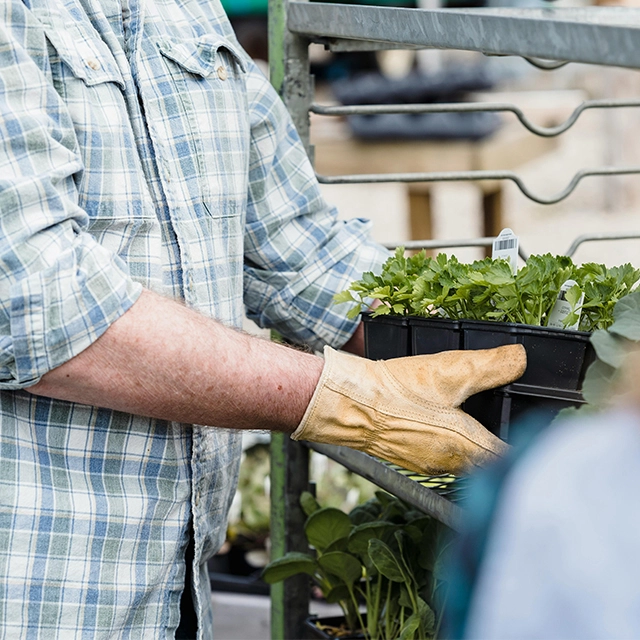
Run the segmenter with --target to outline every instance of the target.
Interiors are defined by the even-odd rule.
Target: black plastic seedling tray
[[[396,358],[411,355],[411,337],[408,318],[397,316],[379,316],[373,319],[369,313],[363,313],[365,352],[367,358],[375,360]]]
[[[510,344],[523,344],[527,353],[527,367],[523,376],[513,384],[474,395],[464,403],[463,408],[492,432],[508,442],[513,438],[513,426],[524,414],[536,412],[541,425],[550,422],[562,408],[583,404],[581,389],[587,368],[595,359],[595,353],[589,340],[590,334],[585,332],[507,323],[466,320],[459,321],[436,318],[379,316],[373,320],[369,314],[362,314],[365,325],[365,353],[368,358],[379,359],[436,353],[454,349],[474,350],[487,349]]]
[[[450,350],[457,350],[461,348],[462,333],[461,332],[461,324],[459,321],[442,318],[433,318],[409,317],[409,323],[411,334],[411,347],[413,355],[417,355],[432,354]]]
[[[486,349],[509,344],[523,343],[527,354],[527,369],[517,383],[552,389],[575,391],[580,390],[587,368],[596,357],[589,341],[590,333],[545,327],[536,327],[517,324],[480,321],[462,321],[462,349]]]
[[[562,409],[569,407],[579,407],[584,401],[580,392],[574,391],[563,391],[515,383],[495,390],[490,390],[473,396],[464,403],[463,408],[468,414],[475,418],[490,431],[505,441],[512,442],[517,434],[518,425],[521,419],[528,414],[536,416],[536,424],[542,428],[553,420]]]

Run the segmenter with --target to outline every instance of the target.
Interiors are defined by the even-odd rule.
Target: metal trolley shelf
[[[309,448],[338,462],[350,470],[373,482],[383,489],[439,520],[454,530],[458,528],[461,515],[460,507],[454,503],[461,494],[464,486],[464,479],[445,474],[436,476],[427,476],[415,473],[396,465],[348,448],[314,443],[305,443]]]
[[[285,102],[312,160],[313,150],[309,143],[309,112],[330,116],[351,113],[382,113],[452,111],[511,111],[529,131],[540,136],[556,136],[569,129],[586,109],[640,106],[640,100],[591,100],[580,105],[565,123],[551,129],[534,126],[516,106],[504,103],[479,103],[370,107],[326,107],[313,103],[313,83],[309,71],[308,45],[315,41],[334,51],[359,51],[401,48],[430,48],[470,50],[498,56],[521,56],[539,68],[551,71],[571,61],[640,69],[640,11],[626,8],[464,9],[426,10],[279,0],[270,0],[269,21],[271,80]],[[330,457],[455,529],[462,513],[455,501],[461,487],[460,480],[450,484],[447,477],[425,478],[358,452],[339,447],[294,442],[282,434],[273,434],[271,444],[272,467],[271,476],[272,507],[271,524],[272,554],[278,558],[286,552],[306,550],[303,528],[305,518],[298,504],[299,494],[309,486],[308,459],[310,448]],[[568,196],[582,179],[589,176],[640,173],[640,166],[582,169],[562,192],[549,197],[531,193],[515,173],[505,171],[461,172],[343,176],[319,176],[320,182],[333,183],[400,181],[511,180],[531,199],[550,205]],[[308,613],[308,577],[298,576],[272,587],[272,638],[278,640],[306,638],[303,622]],[[583,242],[637,238],[640,234],[598,234],[578,237],[566,252],[571,256]],[[411,243],[411,248],[451,246],[487,246],[489,238],[453,242],[423,241]]]

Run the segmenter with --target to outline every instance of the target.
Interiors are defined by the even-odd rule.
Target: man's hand
[[[483,390],[506,384],[520,377],[526,368],[526,356],[522,345],[511,345],[495,349],[478,351],[453,351],[432,355],[408,357],[376,362],[355,357],[326,348],[324,369],[320,381],[300,426],[293,434],[293,438],[352,447],[396,463],[414,471],[433,474],[446,472],[459,474],[490,462],[505,453],[507,446],[458,407],[468,397]]]

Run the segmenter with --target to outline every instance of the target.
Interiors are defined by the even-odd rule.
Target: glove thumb
[[[399,384],[414,394],[428,396],[430,400],[445,406],[458,407],[470,396],[485,390],[508,384],[522,376],[526,368],[526,353],[523,345],[515,344],[485,350],[449,351],[436,354],[393,359],[385,361],[386,368]],[[412,388],[408,389],[403,381],[411,380]]]

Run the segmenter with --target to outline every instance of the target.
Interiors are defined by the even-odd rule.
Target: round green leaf
[[[339,578],[349,585],[359,580],[362,576],[362,565],[354,556],[341,552],[336,551],[324,554],[318,559],[318,563],[323,570]]]
[[[614,368],[600,360],[596,360],[590,366],[586,373],[583,385],[583,395],[585,400],[591,405],[597,406],[606,404],[611,398],[611,386],[616,376],[617,369]]]
[[[339,603],[341,601],[346,601],[350,600],[350,596],[348,588],[345,584],[341,584],[331,588],[324,596],[326,601],[331,604]]]
[[[413,640],[415,636],[415,632],[419,629],[421,619],[419,613],[413,613],[407,619],[400,633],[399,640]]]
[[[396,582],[406,582],[403,571],[398,561],[389,547],[382,541],[374,538],[369,541],[369,556],[379,572],[390,580]]]
[[[640,341],[640,315],[638,319],[635,318],[625,317],[620,320],[615,322],[609,329],[610,332],[633,341]]]
[[[377,522],[369,522],[359,525],[353,529],[348,539],[348,548],[349,552],[362,556],[368,554],[369,545],[369,541],[374,538],[381,539],[385,533],[395,528],[395,525],[385,522],[375,521]]]
[[[305,514],[305,515],[309,516],[313,513],[321,508],[315,497],[308,491],[303,491],[300,497],[300,504]]]
[[[614,308],[613,313],[616,322],[626,316],[636,317],[640,319],[640,291],[636,291],[618,300]]]
[[[427,634],[432,635],[436,626],[436,618],[433,610],[422,598],[418,597],[418,614],[420,615],[422,627]]]
[[[298,552],[289,552],[284,556],[275,560],[266,566],[262,574],[262,579],[269,584],[279,582],[294,575],[301,573],[305,573],[309,575],[314,575],[317,567],[315,560],[309,555]]]
[[[351,522],[347,514],[335,508],[321,508],[310,515],[305,524],[305,533],[309,544],[321,552],[325,550],[330,544],[339,539],[348,536],[351,530],[352,526]]]
[[[334,541],[325,549],[324,553],[335,552],[333,551],[347,552],[347,538],[341,538]]]
[[[624,338],[616,336],[604,330],[593,332],[591,337],[591,341],[599,359],[612,367],[616,368],[620,367],[630,349],[630,342]]]

